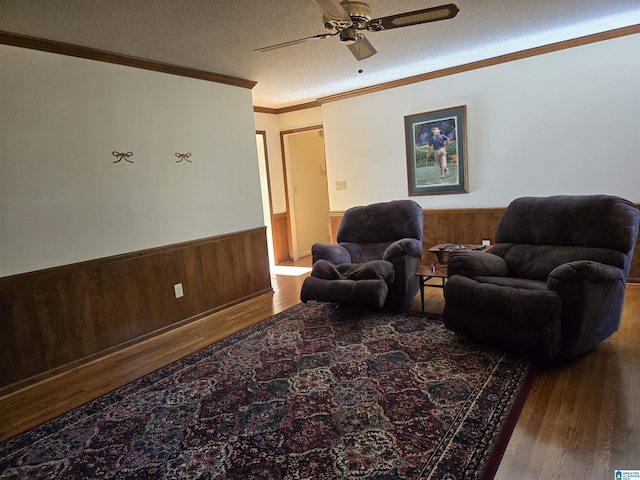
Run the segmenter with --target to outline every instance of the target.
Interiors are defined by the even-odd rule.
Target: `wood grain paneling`
[[[292,254],[292,239],[290,227],[289,213],[280,213],[271,216],[274,245],[275,264],[279,264],[293,259]]]
[[[264,293],[272,292],[266,242],[266,228],[260,228],[194,241],[18,275],[0,278],[0,331],[4,348],[0,348],[0,388],[30,382],[58,372],[171,328]],[[182,283],[185,296],[176,299],[173,286]]]
[[[427,251],[429,248],[442,243],[478,244],[485,239],[491,240],[491,244],[495,243],[495,233],[498,223],[506,208],[482,208],[472,209],[467,208],[463,209],[451,209],[423,210],[424,222],[422,260],[424,266],[436,260],[435,255]],[[640,255],[639,237],[636,244],[628,281],[635,283],[640,283]],[[330,216],[331,234],[332,242],[336,243],[336,233],[342,217],[342,212],[331,212]]]

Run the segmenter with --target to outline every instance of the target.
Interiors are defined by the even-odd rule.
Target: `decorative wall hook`
[[[112,155],[118,157],[118,159],[112,163],[118,163],[122,161],[123,160],[130,163],[135,163],[132,161],[128,159],[134,154],[131,152],[121,153],[113,150]]]
[[[179,163],[185,160],[190,163],[192,163],[192,161],[188,159],[191,157],[191,153],[175,153],[175,156],[179,158],[180,159],[175,162],[178,163]]]

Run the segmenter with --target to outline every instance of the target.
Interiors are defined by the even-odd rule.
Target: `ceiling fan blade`
[[[254,52],[264,52],[281,48],[305,42],[312,39],[323,39],[327,37],[335,35],[331,33],[324,34],[320,34],[299,39],[281,43],[265,47],[259,48],[254,50]]]
[[[434,7],[380,18],[369,21],[367,25],[372,24],[372,30],[389,29],[402,27],[437,21],[454,18],[459,11],[458,7],[454,4],[448,4],[437,7]]]
[[[364,35],[360,34],[358,41],[352,44],[347,45],[349,49],[354,56],[358,61],[366,59],[372,56],[377,53],[376,49],[373,46],[369,41]]]
[[[316,1],[323,12],[324,16],[329,19],[350,22],[351,20],[348,14],[338,0],[316,0]]]

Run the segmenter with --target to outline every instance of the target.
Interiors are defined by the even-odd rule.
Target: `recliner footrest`
[[[383,260],[376,260],[359,264],[352,263],[335,265],[327,260],[320,259],[313,266],[311,276],[305,279],[301,291],[301,300],[305,302],[311,300],[334,303],[348,303],[365,305],[381,309],[384,305],[388,292],[388,285],[394,281],[395,275],[393,264]]]
[[[379,279],[375,280],[371,279],[359,280],[330,280],[322,279],[311,276],[305,279],[302,286],[301,293],[301,301],[306,302],[312,300],[321,302],[355,304],[370,306],[378,309],[382,309],[388,292],[388,287],[383,279]]]
[[[384,260],[375,260],[363,263],[345,263],[336,265],[324,259],[320,259],[312,267],[311,277],[319,278],[327,280],[350,280],[354,281],[367,280],[375,280],[380,279],[390,285],[395,279],[395,271],[392,263]]]

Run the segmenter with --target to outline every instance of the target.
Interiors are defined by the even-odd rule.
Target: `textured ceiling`
[[[255,105],[275,108],[304,103],[326,96],[582,36],[640,23],[640,0],[368,0],[375,18],[454,2],[461,10],[455,19],[385,31],[365,33],[379,53],[359,63],[336,37],[306,42],[258,54],[254,49],[325,32],[322,26],[322,14],[314,0],[0,0],[0,30],[94,48],[131,56],[233,76],[258,82],[252,91]]]

